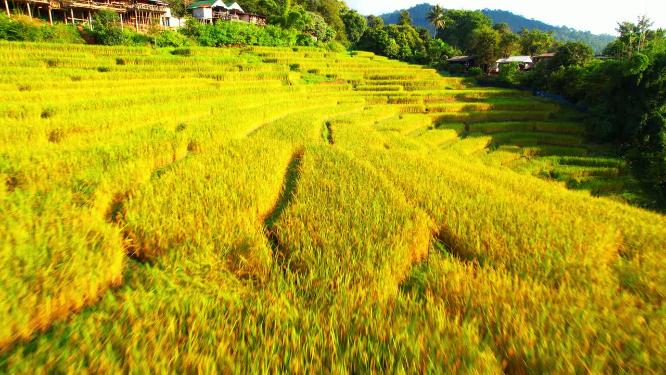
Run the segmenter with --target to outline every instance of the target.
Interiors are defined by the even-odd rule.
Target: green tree
[[[444,8],[439,5],[434,5],[430,11],[427,15],[427,19],[430,24],[434,26],[436,30],[443,29],[446,23],[446,12]]]
[[[311,12],[307,12],[307,22],[302,30],[303,32],[312,36],[318,41],[322,42],[326,42],[330,41],[334,39],[337,32],[327,24],[325,20],[321,15]]]
[[[345,29],[347,34],[347,37],[350,43],[354,44],[358,43],[368,26],[366,18],[354,10],[342,10],[342,19],[345,25]]]
[[[557,48],[555,56],[548,62],[549,68],[553,70],[563,67],[577,66],[581,67],[586,65],[594,58],[594,51],[588,45],[578,42],[567,42]]]
[[[419,35],[419,36],[424,43],[427,44],[432,38],[430,32],[427,28],[421,27],[415,27],[415,29]]]
[[[497,61],[500,39],[499,32],[490,27],[486,26],[475,30],[473,36],[473,46],[471,50],[472,53],[476,58],[479,65],[486,70]]]
[[[297,3],[302,6],[308,11],[317,13],[321,15],[329,26],[336,32],[336,40],[344,44],[349,44],[346,35],[345,25],[341,17],[341,11],[347,8],[343,1],[335,0],[293,0]]]
[[[443,68],[445,64],[447,59],[453,56],[459,55],[461,53],[440,39],[434,38],[430,39],[427,45],[427,59],[428,64],[434,67],[439,68]]]
[[[183,17],[188,14],[187,13],[187,6],[184,1],[185,0],[169,0],[168,3],[171,10],[172,14],[173,15],[177,17]]]
[[[508,57],[512,55],[516,54],[520,52],[520,37],[516,34],[507,29],[494,27],[494,29],[498,31],[499,35],[498,54],[502,57]]]
[[[400,12],[400,14],[398,24],[398,25],[407,26],[411,26],[412,24],[412,20],[410,15],[408,11],[406,10],[404,10]]]
[[[648,18],[642,15],[636,24],[628,22],[618,23],[616,30],[619,34],[618,38],[604,49],[604,54],[610,56],[618,58],[627,58],[637,53],[648,51],[661,48],[664,49],[664,30],[660,29],[656,30],[649,29],[654,23]]]
[[[519,32],[521,51],[523,54],[533,56],[547,52],[555,47],[556,43],[551,32],[546,32],[536,29],[531,30],[523,29]]]
[[[501,35],[506,34],[512,34],[512,31],[509,25],[509,24],[502,22],[503,23],[498,23],[493,25],[493,29],[494,29],[500,33]]]
[[[299,31],[304,31],[308,25],[312,24],[313,20],[310,12],[306,11],[303,7],[299,5],[291,6],[289,1],[287,1],[283,10],[282,16],[275,22],[282,27],[288,29],[293,29]]]
[[[367,17],[367,22],[368,28],[373,28],[371,29],[378,28],[383,28],[385,25],[383,19],[380,17],[372,15],[371,15]]]
[[[400,48],[400,52],[397,58],[407,61],[416,62],[414,59],[416,53],[425,53],[425,46],[419,34],[412,26],[406,25],[389,25],[385,27],[385,29],[391,39],[395,40]]]
[[[416,29],[408,25],[389,25],[382,27],[368,28],[357,45],[357,48],[400,60],[418,63],[427,63],[427,43]]]
[[[119,25],[120,19],[116,12],[105,10],[101,10],[94,15],[94,31],[95,39],[98,44],[109,45],[121,45],[124,41],[123,32]]]
[[[274,0],[244,0],[241,2],[242,8],[247,12],[267,16],[267,17],[274,16],[280,14],[282,9],[280,4]],[[170,0],[173,1],[186,1],[190,2],[193,0]]]
[[[437,36],[447,43],[455,48],[460,50],[465,53],[469,53],[474,45],[474,35],[476,30],[486,27],[492,28],[492,21],[480,11],[450,10],[445,13],[445,24],[443,28],[438,31]]]
[[[502,64],[499,69],[499,74],[498,78],[501,83],[508,85],[514,85],[518,83],[519,64],[514,62],[512,63]]]
[[[385,55],[385,51],[391,40],[389,36],[384,27],[371,27],[373,28],[368,28],[357,44],[358,49],[376,53],[378,54]]]

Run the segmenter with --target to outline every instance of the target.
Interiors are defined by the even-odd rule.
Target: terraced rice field
[[[0,372],[203,372],[248,373],[269,371],[527,373],[660,373],[666,366],[666,218],[589,192],[617,196],[632,182],[620,159],[593,156],[578,115],[518,91],[472,87],[460,79],[442,77],[433,70],[392,61],[366,53],[342,54],[307,48],[191,49],[191,56],[173,56],[169,50],[0,43],[0,213]],[[552,180],[556,173],[577,179],[584,191],[573,191]],[[607,178],[595,192],[593,177]]]

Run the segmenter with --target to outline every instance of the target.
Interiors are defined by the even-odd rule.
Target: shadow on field
[[[279,196],[273,209],[265,216],[264,223],[266,236],[269,241],[275,255],[280,258],[284,257],[274,227],[283,212],[293,200],[296,188],[299,178],[300,167],[304,152],[304,150],[300,149],[294,153],[288,165],[285,175],[283,188]]]

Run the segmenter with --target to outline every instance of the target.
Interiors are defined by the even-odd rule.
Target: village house
[[[555,55],[555,53],[543,53],[545,54],[536,55],[532,57],[532,59],[535,65],[540,62],[542,61],[546,61],[552,59]]]
[[[448,64],[451,66],[461,66],[463,70],[466,70],[474,66],[475,66],[475,58],[472,56],[455,56],[448,59],[447,60]]]
[[[119,15],[121,27],[131,27],[138,31],[154,26],[169,27],[178,27],[182,21],[172,16],[170,9],[166,2],[159,0],[11,0],[14,7],[10,8],[8,1],[4,0],[7,15],[11,18],[11,12],[26,14],[31,18],[36,17],[48,19],[49,23],[60,20],[66,23],[77,24],[86,23],[94,27],[92,16],[101,10],[106,10],[115,12]]]
[[[519,69],[524,71],[525,70],[529,70],[533,68],[535,64],[532,57],[528,56],[511,56],[507,58],[498,59],[490,70],[490,74],[498,74],[500,70],[502,65],[514,63],[518,64]]]
[[[219,21],[238,21],[261,25],[266,25],[266,18],[262,16],[245,12],[239,4],[235,2],[226,3],[221,0],[199,0],[189,5],[187,9],[192,12],[193,17],[204,23],[213,23]]]

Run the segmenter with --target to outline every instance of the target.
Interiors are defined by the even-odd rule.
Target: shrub
[[[171,54],[175,56],[191,56],[191,50],[188,48],[178,48],[172,51],[171,50]]]
[[[202,25],[190,20],[181,32],[185,35],[194,38],[201,46],[216,46],[214,47],[226,46],[259,45],[264,46],[292,46],[297,44],[297,35],[295,31],[282,29],[281,27],[270,25],[263,27],[251,24],[236,22],[219,22],[213,25]]]
[[[119,45],[124,43],[124,34],[122,29],[117,25],[120,21],[119,17],[115,12],[103,10],[94,15],[94,31],[95,39],[98,44],[109,45]]]
[[[339,53],[343,53],[347,52],[347,48],[345,46],[338,42],[333,41],[326,44],[326,47],[329,51]]]
[[[297,36],[297,45],[302,46],[316,46],[317,44],[317,40],[316,42],[315,38],[310,35],[306,34],[301,34]]]
[[[153,39],[147,35],[128,30],[126,29],[123,33],[123,39],[122,44],[129,46],[147,46],[153,44]]]
[[[498,81],[503,84],[510,85],[514,85],[518,84],[519,80],[519,67],[518,63],[509,63],[500,65]]]
[[[184,35],[180,33],[168,30],[166,30],[158,33],[155,38],[155,42],[156,46],[161,47],[181,47],[190,45],[190,40]]]
[[[481,68],[479,67],[473,67],[468,70],[466,75],[469,77],[476,79],[482,78],[483,76],[483,72]]]

